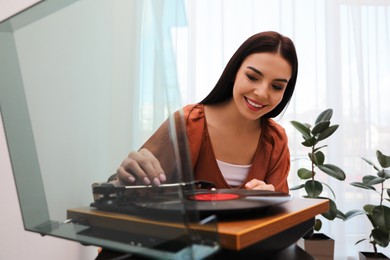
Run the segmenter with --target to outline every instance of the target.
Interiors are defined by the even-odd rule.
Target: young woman
[[[194,176],[198,180],[210,181],[216,184],[217,188],[243,188],[251,190],[258,189],[288,192],[287,178],[290,166],[290,157],[286,133],[283,128],[271,119],[281,113],[289,102],[293,94],[296,82],[298,70],[298,60],[293,42],[288,38],[276,32],[263,32],[254,35],[247,39],[234,54],[228,63],[215,87],[204,100],[197,104],[189,105],[183,108],[185,124]],[[166,121],[143,146],[139,151],[131,152],[118,169],[114,182],[116,185],[133,184],[159,185],[170,180],[173,171],[164,144],[169,142],[168,130],[168,124]]]

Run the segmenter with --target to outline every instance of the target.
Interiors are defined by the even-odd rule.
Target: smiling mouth
[[[258,110],[264,107],[264,106],[255,102],[251,100],[246,97],[245,98],[245,99],[249,108],[252,110]]]

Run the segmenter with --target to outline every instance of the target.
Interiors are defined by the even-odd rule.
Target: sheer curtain
[[[300,143],[302,138],[291,125],[290,120],[312,123],[321,111],[331,107],[334,113],[332,123],[340,125],[339,129],[327,142],[326,161],[339,166],[346,172],[347,178],[345,182],[324,179],[335,189],[337,204],[342,211],[361,208],[363,204],[377,201],[370,193],[366,193],[348,184],[353,181],[360,181],[362,176],[370,173],[375,174],[360,157],[376,160],[374,152],[378,149],[386,154],[390,154],[390,121],[388,96],[390,98],[390,1],[326,0],[281,0],[277,1],[255,0],[187,0],[186,5],[188,26],[176,30],[173,36],[175,45],[178,79],[184,104],[198,102],[212,89],[232,54],[244,40],[253,34],[261,31],[274,30],[292,38],[296,46],[299,59],[299,73],[295,94],[287,110],[277,121],[286,128],[289,138],[292,160],[292,166],[289,179],[290,186],[300,183],[296,173],[301,161],[295,159],[306,156],[307,152]],[[370,232],[370,224],[364,215],[344,222],[338,219],[332,222],[326,222],[321,231],[336,239],[336,259],[356,259],[358,250],[372,250],[368,243],[354,244],[357,240],[368,236]],[[379,249],[389,255],[390,249]],[[299,197],[300,193],[292,193]]]

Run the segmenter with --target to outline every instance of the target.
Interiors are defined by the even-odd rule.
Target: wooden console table
[[[329,207],[329,200],[317,199],[292,198],[292,200],[283,204],[272,207],[259,217],[247,219],[219,221],[217,224],[217,230],[219,237],[221,247],[228,250],[239,251],[251,246],[273,236],[290,229],[313,218],[318,215],[327,211]],[[70,209],[67,211],[68,219],[91,226],[113,229],[124,231],[139,232],[142,234],[147,235],[148,230],[152,230],[155,234],[157,229],[163,234],[168,234],[177,229],[183,229],[182,225],[172,223],[164,222],[163,225],[159,222],[136,217],[130,215],[100,211],[90,207]]]

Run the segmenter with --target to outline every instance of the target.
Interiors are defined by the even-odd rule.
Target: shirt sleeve
[[[265,180],[266,183],[274,185],[276,191],[288,193],[289,189],[287,180],[290,169],[290,153],[288,145],[288,139],[284,129],[279,125],[271,120],[269,132],[271,132],[269,140],[271,144],[272,149],[270,151],[270,161]]]

